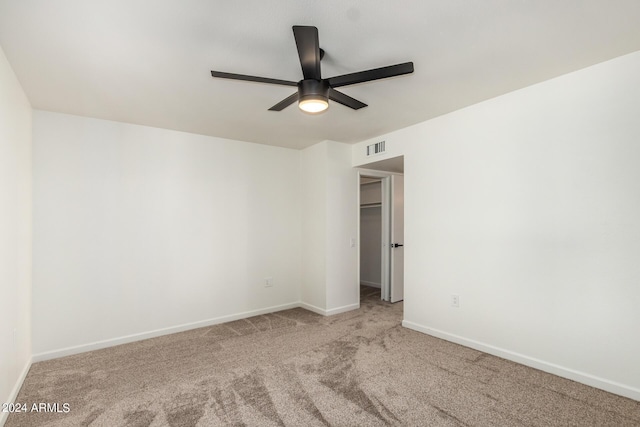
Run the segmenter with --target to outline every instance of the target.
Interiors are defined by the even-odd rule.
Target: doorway
[[[404,299],[404,173],[403,156],[359,166],[359,219],[358,224],[360,247],[359,258],[359,269],[360,285],[364,289],[380,288],[380,299],[390,302],[398,302]]]

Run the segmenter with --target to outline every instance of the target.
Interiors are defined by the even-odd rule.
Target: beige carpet
[[[375,289],[363,288],[362,309],[326,318],[302,309],[294,309],[35,364],[31,369],[16,401],[23,403],[69,403],[69,413],[42,413],[12,414],[5,426],[137,426],[379,426],[386,425],[433,426],[640,426],[640,403],[400,327],[402,305],[382,303]]]

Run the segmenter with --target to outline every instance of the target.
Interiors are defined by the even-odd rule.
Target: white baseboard
[[[360,284],[362,285],[377,288],[381,288],[381,284],[379,283],[372,282],[366,281],[362,281],[361,279]]]
[[[325,315],[330,316],[350,311],[355,310],[360,308],[360,303],[355,303],[357,304],[352,304],[339,307],[327,310],[326,309],[327,314]]]
[[[307,303],[301,302],[300,301],[299,307],[318,314],[325,316],[327,316],[327,312],[326,310]]]
[[[319,314],[326,316],[334,315],[352,310],[358,309],[360,304],[353,304],[326,310],[306,303],[296,302],[256,310],[239,313],[181,325],[140,333],[115,338],[39,353],[33,355],[31,359],[33,363],[54,359],[71,355],[97,350],[147,339],[213,325],[242,319],[254,316],[300,307]]]
[[[640,401],[640,389],[585,373],[551,363],[521,354],[463,337],[414,323],[403,319],[402,326],[407,328],[449,341],[487,353],[556,375],[565,378],[597,388],[619,395]]]
[[[31,367],[32,363],[32,358],[29,358],[26,363],[22,371],[8,397],[6,401],[1,403],[15,403],[15,401],[26,377]],[[9,414],[8,412],[2,412],[0,408],[0,427],[4,426],[8,418]]]
[[[301,302],[299,306],[305,309],[324,316],[330,316],[342,313],[360,308],[360,303],[352,304],[348,305],[326,310],[303,302]]]
[[[301,307],[300,302],[296,302],[239,313],[171,327],[110,339],[95,342],[56,350],[39,353],[32,356],[32,362],[38,362],[53,359],[80,353],[97,350],[114,346],[170,334],[232,321],[293,308]]]

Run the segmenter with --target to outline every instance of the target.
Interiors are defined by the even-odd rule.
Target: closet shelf
[[[381,207],[381,203],[379,202],[375,203],[365,203],[360,205],[360,208],[372,208]]]

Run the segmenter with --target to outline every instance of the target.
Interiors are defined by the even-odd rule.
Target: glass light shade
[[[299,108],[305,112],[310,113],[320,113],[328,108],[328,102],[326,99],[316,98],[311,98],[309,99],[304,99],[299,102]]]

